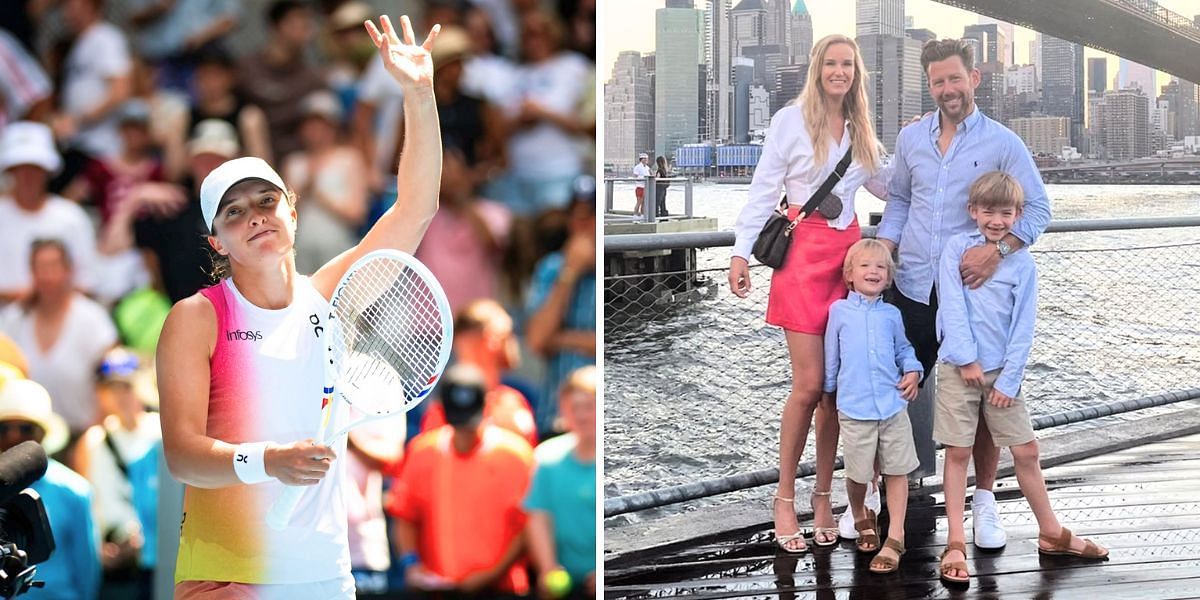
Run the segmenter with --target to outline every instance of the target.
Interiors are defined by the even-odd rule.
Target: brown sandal
[[[1070,543],[1073,536],[1072,531],[1062,526],[1057,540],[1039,533],[1038,552],[1045,555],[1058,556],[1073,556],[1088,559],[1107,559],[1109,552],[1106,548],[1102,548],[1090,540],[1084,539],[1085,544],[1082,550],[1071,548]],[[1051,548],[1042,548],[1041,541],[1051,544]]]
[[[857,551],[866,553],[875,552],[880,548],[880,539],[877,533],[877,520],[876,515],[872,510],[866,509],[867,518],[855,522],[855,528],[859,533],[859,537],[856,543]],[[871,531],[872,533],[864,533],[864,531]]]
[[[945,562],[946,555],[951,551],[956,550],[962,553],[965,559],[966,553],[965,543],[959,541],[955,541],[947,544],[939,559],[940,564],[939,568],[941,580],[948,583],[959,584],[969,584],[970,577],[968,568],[965,560],[954,561],[949,563]],[[960,578],[951,577],[949,573],[956,570],[968,573],[967,576]]]
[[[900,558],[905,552],[904,544],[891,538],[887,538],[884,542],[883,547],[892,549],[898,553],[895,559],[878,555],[872,559],[869,565],[869,570],[874,573],[883,574],[891,573],[898,570]]]

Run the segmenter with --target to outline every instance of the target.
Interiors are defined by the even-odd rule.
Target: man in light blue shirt
[[[967,211],[968,189],[979,176],[997,169],[1013,176],[1024,190],[1025,206],[1023,215],[1001,241],[969,248],[963,255],[960,267],[963,283],[974,289],[993,276],[1004,257],[1035,242],[1051,219],[1049,201],[1037,168],[1023,142],[1011,131],[980,112],[974,102],[974,89],[981,82],[971,47],[962,40],[935,40],[924,45],[922,61],[938,111],[903,129],[897,139],[893,161],[895,170],[889,185],[889,197],[877,236],[892,248],[900,251],[895,293],[889,298],[901,311],[908,336],[927,373],[931,372],[938,350],[935,317],[939,303],[934,288],[939,261],[947,240],[956,234],[977,230]],[[976,545],[990,550],[1005,546],[1006,540],[991,491],[1000,454],[985,427],[980,428],[975,445],[976,490],[972,502]]]

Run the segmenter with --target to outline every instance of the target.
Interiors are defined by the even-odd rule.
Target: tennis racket
[[[324,337],[326,344],[321,422],[315,440],[327,446],[353,428],[365,422],[404,414],[427,397],[439,379],[448,361],[453,336],[451,311],[445,293],[430,271],[414,257],[396,250],[377,250],[359,259],[346,272],[333,292]],[[287,486],[267,513],[267,525],[277,530],[286,527],[306,488],[302,486]],[[360,416],[330,435],[331,420],[342,403],[355,409]]]

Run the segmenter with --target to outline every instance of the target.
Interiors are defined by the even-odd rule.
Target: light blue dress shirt
[[[989,118],[976,108],[958,127],[945,156],[939,151],[937,141],[940,134],[940,115],[937,111],[902,130],[897,139],[887,204],[876,236],[896,242],[899,249],[899,262],[895,285],[908,298],[927,304],[936,279],[939,261],[945,243],[952,235],[978,230],[967,209],[969,187],[982,175],[999,169],[1018,180],[1025,194],[1024,212],[1012,232],[1028,246],[1033,244],[1045,229],[1051,218],[1050,206],[1041,177],[1024,143],[1010,130]]]
[[[939,361],[962,366],[978,361],[984,372],[1002,369],[993,387],[1011,397],[1017,397],[1032,344],[1035,325],[1037,285],[1036,266],[1029,251],[1023,248],[1003,259],[994,275],[979,288],[970,289],[962,283],[959,268],[965,249],[985,243],[983,233],[977,232],[953,236],[947,243],[941,259],[937,291],[939,305],[936,320],[940,346],[938,355]]]
[[[847,298],[836,301],[831,307],[824,341],[825,367],[824,392],[837,392],[837,407],[840,412],[854,420],[885,420],[897,414],[908,406],[896,387],[903,373],[916,372],[923,375],[923,368],[906,336],[900,312],[896,307],[877,298],[870,300],[852,290]]]

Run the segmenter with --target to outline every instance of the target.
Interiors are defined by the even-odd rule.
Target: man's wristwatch
[[[1005,258],[1012,253],[1013,249],[1008,243],[1001,239],[995,243],[998,250],[1001,258]]]

